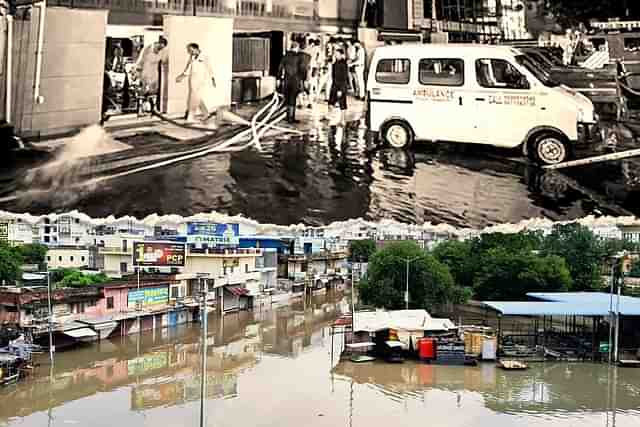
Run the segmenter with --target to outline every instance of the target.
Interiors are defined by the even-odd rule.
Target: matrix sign
[[[199,222],[191,222],[187,224],[187,242],[191,244],[205,244],[213,246],[218,246],[239,245],[239,224],[226,224]]]
[[[133,245],[133,265],[138,266],[163,267],[185,267],[186,252],[185,245],[181,243],[157,242],[135,242]]]

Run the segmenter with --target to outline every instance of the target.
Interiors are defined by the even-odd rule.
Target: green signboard
[[[164,352],[165,353],[157,353],[143,356],[128,361],[128,375],[131,376],[142,375],[148,372],[168,367],[168,353]]]
[[[142,306],[148,306],[166,304],[169,298],[169,290],[168,285],[164,287],[152,288],[144,288],[137,290],[130,290],[128,293],[128,307],[134,307],[138,304],[142,304]]]

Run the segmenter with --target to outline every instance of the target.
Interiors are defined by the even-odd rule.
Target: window
[[[85,256],[82,256],[81,259],[82,262],[85,262]]]
[[[179,296],[179,288],[177,287],[172,287],[171,290],[171,298],[174,299],[178,298]]]
[[[49,236],[45,236],[44,238],[44,242],[46,243],[50,243],[50,238]]]
[[[120,272],[122,273],[126,273],[127,271],[127,263],[125,262],[121,262],[120,265]]]
[[[383,59],[378,62],[376,69],[376,82],[384,84],[408,84],[410,80],[410,61],[407,59]]]
[[[74,260],[74,256],[70,256],[70,261],[73,262]]]
[[[63,256],[59,256],[58,258],[60,262],[61,262],[63,258],[61,257]]]
[[[51,261],[51,256],[47,256],[47,261],[51,262],[49,261]]]
[[[245,264],[245,273],[248,273],[249,271],[249,265],[247,264]]]
[[[128,244],[127,240],[123,240],[122,243],[122,250],[123,252],[127,252],[127,245],[128,247],[127,242]]]
[[[460,59],[421,59],[419,63],[419,82],[424,85],[447,86],[462,86],[464,83],[464,61]]]
[[[624,41],[624,49],[625,51],[634,52],[640,52],[640,38],[625,38]]]
[[[107,297],[107,309],[113,309],[114,307],[114,297]]]
[[[513,65],[506,61],[501,59],[481,59],[476,61],[476,68],[477,80],[480,86],[487,88],[525,89],[529,89],[529,84],[525,76],[518,71]]]

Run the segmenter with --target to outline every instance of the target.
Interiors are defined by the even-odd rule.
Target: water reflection
[[[354,364],[349,361],[331,365],[331,342],[328,326],[337,316],[349,310],[348,300],[332,295],[317,297],[298,305],[254,313],[243,312],[225,316],[223,321],[211,316],[207,353],[206,389],[208,426],[342,426],[368,427],[441,425],[452,426],[559,426],[574,425],[603,427],[616,425],[622,427],[636,425],[640,419],[640,370],[620,369],[616,386],[608,392],[612,379],[606,366],[586,364],[533,364],[528,372],[507,372],[498,370],[491,364],[469,367],[435,366],[408,362],[400,365],[377,363]],[[0,390],[0,425],[61,426],[70,424],[98,426],[198,426],[201,372],[200,363],[199,324],[183,326],[101,343],[70,352],[58,353],[52,375],[48,366],[40,367],[36,378]],[[333,344],[337,349],[343,344],[336,338]]]

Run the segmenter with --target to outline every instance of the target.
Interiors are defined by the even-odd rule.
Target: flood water
[[[498,371],[491,363],[475,367],[444,367],[407,362],[402,364],[333,362],[331,358],[331,339],[328,326],[337,315],[350,309],[348,301],[339,297],[316,297],[310,302],[263,312],[229,314],[222,322],[211,316],[207,363],[207,426],[254,426],[295,427],[302,426],[470,426],[637,426],[640,422],[640,370],[619,369],[615,381],[606,366],[587,364],[538,364],[523,372]],[[200,366],[199,324],[195,324],[100,343],[57,354],[52,371],[45,357],[36,377],[8,388],[0,389],[0,426],[199,426]]]
[[[262,223],[319,225],[352,218],[363,218],[369,220],[393,219],[403,222],[421,222],[445,223],[462,227],[479,227],[537,217],[559,220],[571,220],[587,215],[640,215],[640,164],[633,160],[612,162],[602,165],[573,168],[565,173],[549,172],[506,159],[520,154],[486,147],[421,143],[410,150],[369,150],[365,142],[364,131],[353,126],[341,137],[325,126],[320,131],[318,139],[293,137],[289,139],[274,138],[262,140],[262,151],[252,150],[212,155],[103,182],[98,186],[72,192],[72,198],[66,191],[42,191],[37,197],[10,199],[31,189],[27,186],[0,193],[0,210],[41,214],[77,209],[94,217],[133,215],[141,217],[156,213],[188,215],[213,211],[242,215]],[[14,188],[20,174],[5,177],[5,188]]]

